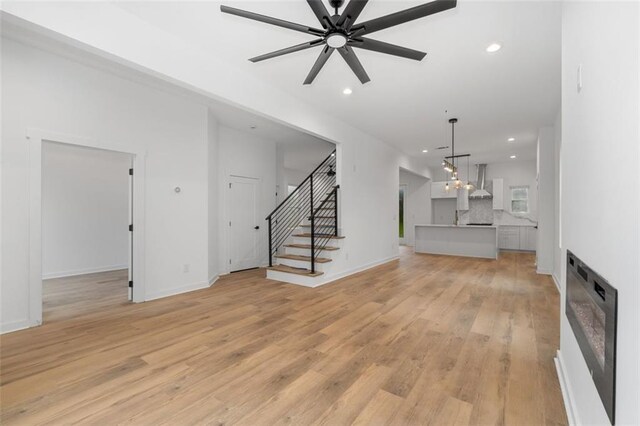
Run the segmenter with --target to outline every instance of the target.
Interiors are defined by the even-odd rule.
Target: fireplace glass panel
[[[592,298],[587,292],[584,286],[579,283],[575,273],[572,273],[568,288],[570,293],[569,298],[569,303],[582,330],[601,368],[604,369],[605,359],[605,334],[606,316],[604,311],[594,302]]]

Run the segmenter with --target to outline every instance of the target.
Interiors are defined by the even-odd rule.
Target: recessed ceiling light
[[[350,88],[345,88],[342,93],[345,95],[349,95],[352,94],[352,89]]]
[[[423,153],[427,153],[429,151],[427,149],[423,149],[422,151]]]
[[[510,158],[512,159],[516,159],[516,155],[511,155]]]
[[[497,43],[491,43],[486,49],[486,50],[488,53],[492,53],[496,52],[501,49],[501,45]]]
[[[508,137],[508,142],[514,142],[515,140],[515,138],[511,137],[509,139]]]

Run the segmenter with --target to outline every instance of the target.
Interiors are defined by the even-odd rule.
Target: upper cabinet
[[[431,199],[446,198],[457,198],[457,190],[454,189],[452,183],[449,183],[449,191],[446,191],[445,186],[447,182],[443,181],[444,182],[431,182]]]
[[[496,178],[492,180],[493,189],[492,187],[493,193],[493,210],[504,210],[504,180],[501,178]]]
[[[465,210],[469,210],[469,192],[467,189],[463,188],[462,189],[456,190],[457,194],[457,210],[463,211]]]

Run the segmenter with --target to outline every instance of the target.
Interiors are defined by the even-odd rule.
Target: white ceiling
[[[362,50],[356,51],[372,81],[362,86],[339,55],[333,55],[311,86],[302,86],[303,81],[319,52],[316,48],[253,64],[247,58],[310,40],[312,36],[221,13],[218,2],[119,2],[119,6],[152,24],[250,72],[289,93],[343,119],[411,155],[425,158],[428,163],[437,164],[442,155],[435,147],[450,144],[450,126],[446,120],[453,115],[460,119],[456,129],[456,152],[470,152],[474,162],[505,161],[514,153],[521,159],[535,158],[535,141],[539,127],[552,125],[560,105],[560,3],[547,1],[490,2],[462,0],[456,9],[375,33],[372,38],[425,51],[428,57],[419,62]],[[305,1],[229,1],[224,3],[239,8],[317,27],[318,22]],[[423,2],[371,0],[359,17],[362,21],[414,6]],[[504,48],[490,55],[484,49],[492,42],[500,42]],[[351,97],[341,94],[345,86],[354,89]],[[508,144],[507,137],[516,137],[516,142]],[[421,154],[426,147],[428,154]]]

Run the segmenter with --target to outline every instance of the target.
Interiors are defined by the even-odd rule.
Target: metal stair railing
[[[295,229],[306,219],[312,220],[311,227],[311,246],[314,247],[316,230],[315,221],[316,212],[335,192],[337,201],[336,176],[336,151],[334,151],[310,173],[294,191],[285,198],[266,218],[268,222],[268,234],[269,266],[273,266],[273,258]],[[312,271],[315,272],[314,248],[311,252],[312,264]]]

